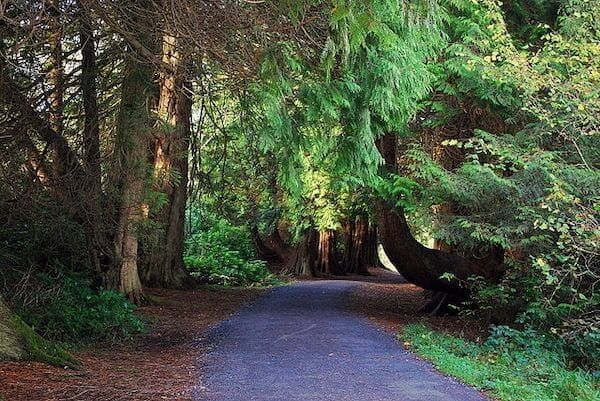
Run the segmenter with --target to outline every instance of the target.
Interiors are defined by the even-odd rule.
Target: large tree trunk
[[[316,267],[317,272],[333,275],[338,275],[343,273],[340,265],[338,261],[336,246],[336,234],[335,230],[323,230],[319,232],[318,239],[318,249]]]
[[[316,277],[318,274],[317,264],[318,254],[318,233],[314,230],[310,230],[302,239],[299,244],[293,252],[283,273],[301,277]]]
[[[178,288],[183,286],[188,276],[183,262],[184,240],[184,222],[187,197],[188,169],[188,146],[192,103],[185,91],[185,57],[177,47],[177,40],[172,36],[166,34],[163,38],[163,63],[172,67],[171,71],[163,71],[160,76],[160,90],[157,111],[158,118],[152,151],[153,169],[156,191],[164,193],[168,201],[153,219],[158,223],[161,231],[157,245],[145,251],[151,252],[146,257],[143,273],[143,279],[146,284],[159,287]]]
[[[267,245],[261,236],[258,228],[255,224],[251,228],[251,235],[254,246],[257,253],[260,258],[267,261],[272,262],[282,262],[279,255],[272,249]]]
[[[344,238],[345,242],[343,262],[345,273],[354,274],[369,275],[368,268],[372,262],[372,247],[370,243],[373,239],[370,232],[368,219],[365,216],[361,215],[355,218],[348,219],[343,225]]]
[[[75,367],[80,363],[64,350],[58,346],[42,338],[15,314],[14,315],[0,296],[0,361],[29,359],[51,364],[57,366],[64,367],[66,366]]]
[[[474,275],[479,275],[489,278],[497,277],[498,273],[501,269],[498,261],[487,261],[483,260],[477,263],[456,254],[447,253],[425,247],[414,238],[411,233],[402,209],[390,205],[383,200],[378,200],[376,204],[379,234],[383,246],[390,260],[406,280],[425,289],[453,294],[465,294],[465,289],[460,285],[460,280],[465,280]],[[386,163],[385,168],[388,172],[397,172],[396,158],[397,138],[396,134],[387,134],[378,141],[378,147]],[[454,275],[454,279],[440,278],[445,272]]]
[[[118,290],[124,294],[132,301],[139,304],[143,299],[143,292],[138,270],[138,233],[139,225],[146,216],[142,208],[146,190],[147,172],[148,168],[147,157],[150,135],[150,106],[152,98],[153,78],[153,71],[147,63],[137,59],[136,55],[130,54],[126,61],[117,129],[117,154],[121,155],[118,168],[120,176],[117,183],[118,195],[117,222],[114,238],[114,262],[112,268],[106,274],[105,281],[107,286]]]
[[[13,360],[20,360],[26,358],[26,353],[21,333],[20,334],[14,324],[14,317],[11,311],[5,304],[2,298],[0,296],[0,361]]]

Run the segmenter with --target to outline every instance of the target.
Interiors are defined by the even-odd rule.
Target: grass
[[[566,368],[559,353],[533,345],[528,348],[520,347],[512,347],[508,344],[479,344],[431,330],[422,325],[409,325],[402,330],[401,337],[411,350],[431,362],[442,372],[455,377],[467,384],[485,391],[490,395],[503,401],[600,401],[600,389],[598,381],[590,373],[580,370],[570,370]]]

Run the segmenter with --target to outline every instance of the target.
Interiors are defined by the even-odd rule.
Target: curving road
[[[196,391],[195,399],[205,401],[463,401],[488,401],[481,393],[435,372],[429,364],[416,358],[388,334],[381,332],[366,319],[353,314],[345,308],[345,299],[356,282],[346,281],[313,281],[276,288],[211,331],[206,339],[210,351],[202,363],[203,383]]]

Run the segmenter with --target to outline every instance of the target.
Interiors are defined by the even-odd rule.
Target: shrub
[[[277,283],[278,279],[268,271],[265,261],[255,260],[255,255],[249,232],[245,227],[235,226],[223,219],[216,219],[212,224],[201,231],[193,235],[188,239],[185,260],[186,266],[193,274],[208,283],[231,286],[273,285]]]
[[[62,342],[82,344],[103,340],[116,341],[130,338],[136,333],[141,332],[144,328],[144,323],[134,312],[135,306],[121,294],[112,290],[100,290],[96,292],[90,289],[85,281],[72,277],[68,277],[56,296],[46,304],[41,305],[34,310],[24,311],[21,316],[31,327],[46,338]]]

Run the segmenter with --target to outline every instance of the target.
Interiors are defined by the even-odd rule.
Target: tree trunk
[[[62,135],[64,130],[63,113],[63,100],[64,96],[63,73],[63,62],[62,45],[63,31],[61,21],[61,14],[59,0],[46,0],[46,9],[48,17],[48,25],[49,31],[48,44],[50,48],[48,79],[50,85],[49,104],[50,102],[49,119],[51,128],[57,133]],[[59,147],[53,148],[54,168],[54,176],[57,181],[60,181],[69,174],[65,161],[60,159],[64,156]]]
[[[460,280],[465,280],[474,275],[479,275],[490,278],[495,277],[501,269],[497,262],[487,261],[475,263],[459,255],[443,252],[425,247],[414,238],[411,233],[402,209],[390,205],[380,198],[376,203],[379,233],[382,244],[390,260],[406,280],[425,289],[453,294],[465,294],[465,290],[460,284]],[[385,168],[388,172],[397,172],[396,158],[397,136],[393,134],[387,134],[378,141],[378,147],[386,163]],[[440,278],[445,272],[454,275],[454,279]]]
[[[369,223],[366,216],[360,215],[358,217],[349,219],[343,223],[343,228],[345,244],[343,262],[344,272],[351,274],[369,275],[368,267],[373,265],[372,251],[373,251],[371,242],[372,238]]]
[[[188,277],[183,261],[184,241],[184,223],[187,198],[188,168],[188,146],[192,103],[185,91],[185,57],[177,47],[177,40],[172,36],[166,34],[163,38],[163,63],[172,66],[172,71],[162,71],[160,77],[160,90],[157,111],[158,118],[152,151],[153,171],[156,191],[166,194],[167,202],[153,219],[160,225],[159,242],[148,251],[143,270],[143,280],[148,285],[171,288],[183,287]]]
[[[13,315],[9,308],[6,306],[2,298],[0,296],[0,361],[13,360],[23,360],[27,355],[24,346],[22,336],[18,331],[14,324]]]
[[[107,269],[111,259],[105,231],[101,202],[102,197],[101,168],[100,137],[96,83],[97,73],[95,47],[95,42],[93,34],[93,30],[89,16],[79,0],[78,2],[80,15],[79,22],[79,34],[82,57],[81,82],[80,86],[82,95],[84,114],[83,142],[84,148],[84,166],[86,171],[85,188],[83,196],[86,207],[85,225],[87,233],[88,251],[91,262],[98,278],[102,277],[102,272]]]
[[[370,222],[368,230],[368,234],[366,242],[366,256],[367,260],[366,263],[367,267],[383,267],[379,259],[378,250],[378,240],[377,227],[374,222]]]
[[[279,254],[276,250],[270,247],[267,243],[261,236],[257,226],[253,225],[251,229],[251,234],[254,246],[257,252],[259,257],[267,261],[274,262],[285,262],[283,256]]]
[[[335,230],[323,230],[319,232],[318,245],[318,251],[316,265],[317,272],[333,275],[339,275],[343,273],[337,257],[336,242],[336,234]]]
[[[29,326],[11,311],[0,295],[0,361],[28,359],[46,363],[61,367],[68,366],[74,368],[78,367],[80,363],[64,350],[58,346],[42,338]]]
[[[293,253],[288,262],[287,266],[283,271],[284,274],[288,274],[300,277],[316,277],[318,274],[317,264],[318,254],[318,247],[317,234],[315,230],[310,230],[302,239],[300,243]]]
[[[145,184],[147,180],[147,155],[150,133],[150,106],[152,97],[153,73],[149,65],[137,59],[135,55],[129,55],[126,62],[122,87],[121,102],[117,125],[117,154],[121,155],[118,167],[120,176],[117,185],[118,193],[117,223],[114,238],[114,263],[107,273],[105,279],[106,287],[117,289],[123,293],[132,301],[139,304],[143,299],[143,293],[138,271],[138,227],[144,218],[142,206],[146,190]]]

